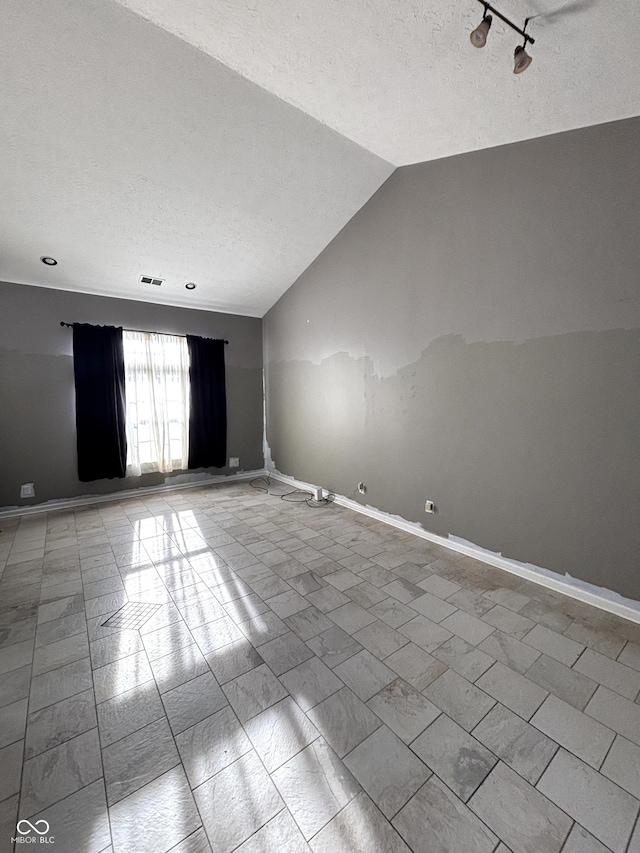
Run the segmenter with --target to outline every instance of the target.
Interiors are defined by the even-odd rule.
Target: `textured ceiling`
[[[130,8],[190,42],[217,59],[371,151],[399,166],[640,114],[640,90],[635,59],[640,28],[640,2],[628,0],[495,0],[495,6],[522,26],[525,17],[535,15],[528,28],[535,41],[532,66],[522,75],[513,75],[513,51],[521,38],[496,18],[485,49],[472,48],[468,34],[480,21],[483,7],[473,0],[187,0],[118,0]]]
[[[0,69],[0,280],[260,316],[277,300],[391,173],[394,167],[191,46],[110,0],[0,0],[2,39]],[[138,283],[141,273],[165,278],[162,288]],[[45,267],[38,258],[48,254],[60,261],[56,267]],[[194,281],[198,289],[186,292],[184,283]]]
[[[32,0],[0,0],[3,48],[0,55],[0,279],[259,316],[275,302],[397,166],[640,114],[640,91],[633,63],[640,24],[640,4],[629,0],[496,0],[498,7],[518,21],[531,14],[534,65],[522,76],[512,75],[512,52],[519,38],[496,19],[485,50],[473,50],[467,37],[482,15],[477,0],[340,0]],[[161,289],[138,283],[141,273],[166,279]],[[59,266],[47,269],[38,261],[46,253],[58,258]],[[184,291],[187,280],[198,283],[196,291]]]

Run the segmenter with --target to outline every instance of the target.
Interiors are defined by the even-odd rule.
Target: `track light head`
[[[470,40],[472,45],[477,48],[481,48],[485,46],[487,38],[492,22],[492,15],[485,15],[480,24],[470,33]]]
[[[514,73],[519,74],[526,70],[532,64],[532,57],[528,54],[523,46],[519,46],[515,49],[514,56]]]

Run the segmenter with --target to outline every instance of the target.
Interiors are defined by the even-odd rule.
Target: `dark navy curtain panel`
[[[227,424],[225,366],[225,341],[210,339],[187,335],[187,339],[190,361],[190,413],[189,436],[189,468],[212,467],[226,467],[227,439]]]
[[[125,476],[127,451],[125,417],[125,373],[122,332],[121,328],[83,324],[73,324],[73,333],[78,469],[79,479],[84,482]]]

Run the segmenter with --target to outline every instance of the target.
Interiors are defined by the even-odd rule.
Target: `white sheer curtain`
[[[126,384],[127,474],[133,476],[152,471],[169,472],[175,469],[186,469],[188,465],[189,387],[189,359],[186,338],[172,335],[123,331]]]

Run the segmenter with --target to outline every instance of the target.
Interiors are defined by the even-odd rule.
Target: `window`
[[[185,470],[188,466],[189,412],[189,359],[187,342],[184,337],[151,333],[123,331],[123,341],[125,369],[127,454],[127,476],[136,476],[149,472],[169,472],[176,469]]]

